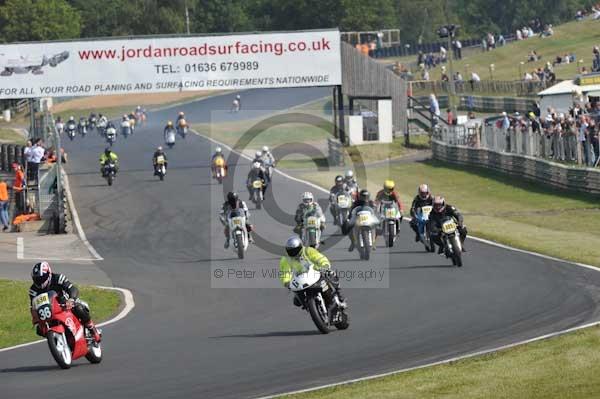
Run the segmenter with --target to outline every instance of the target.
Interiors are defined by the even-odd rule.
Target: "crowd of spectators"
[[[511,132],[523,134],[532,132],[537,143],[534,155],[552,160],[570,163],[577,163],[589,166],[597,166],[600,155],[599,139],[600,129],[600,102],[589,102],[581,104],[577,102],[565,113],[556,112],[553,108],[547,108],[545,115],[541,116],[539,110],[535,110],[525,115],[515,114],[510,116],[504,113],[497,123],[497,127],[502,129],[505,133],[506,141],[506,151],[510,151],[511,145],[510,140]]]

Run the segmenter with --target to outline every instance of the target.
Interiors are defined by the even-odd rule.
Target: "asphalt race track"
[[[70,157],[68,169],[74,199],[88,238],[105,260],[96,264],[118,286],[132,290],[137,306],[127,318],[104,329],[104,361],[97,366],[80,359],[71,370],[62,371],[55,365],[45,343],[0,353],[0,385],[3,398],[49,397],[120,398],[229,398],[254,397],[304,388],[422,364],[538,336],[599,319],[600,273],[470,241],[463,269],[451,268],[449,260],[424,252],[406,226],[392,251],[379,247],[370,262],[359,262],[357,253],[347,253],[348,240],[332,236],[325,252],[337,267],[376,269],[389,274],[389,288],[346,288],[351,320],[350,330],[319,335],[308,314],[294,307],[285,289],[255,288],[211,289],[211,268],[277,267],[279,255],[251,245],[245,261],[239,261],[231,249],[223,250],[223,235],[217,216],[224,192],[209,176],[209,158],[214,145],[205,139],[191,134],[168,151],[169,169],[164,183],[152,176],[151,159],[153,149],[162,142],[162,125],[182,109],[190,122],[206,121],[213,109],[229,109],[233,96],[228,95],[150,114],[149,123],[126,141],[119,137],[115,146],[121,160],[121,170],[112,188],[100,177],[97,159],[105,145],[94,132],[65,145]],[[327,95],[330,89],[250,90],[242,94],[244,108],[282,109]],[[308,187],[275,174],[273,186],[275,200],[269,195],[266,208],[278,207],[290,214]],[[249,205],[261,240],[282,244],[292,229]],[[243,158],[232,169],[236,189],[247,199],[242,183],[250,164]]]

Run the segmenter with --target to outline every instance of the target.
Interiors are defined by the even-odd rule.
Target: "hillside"
[[[569,79],[578,73],[578,68],[585,65],[590,71],[592,63],[592,47],[600,44],[600,21],[587,20],[580,22],[571,22],[555,27],[553,36],[546,38],[536,37],[517,42],[512,42],[503,47],[487,52],[471,52],[462,59],[454,62],[454,71],[460,71],[466,80],[472,71],[477,72],[483,80],[490,80],[490,64],[495,64],[493,79],[498,80],[516,80],[520,78],[519,73],[520,62],[525,62],[521,67],[521,76],[526,71],[531,71],[538,67],[543,67],[547,61],[552,62],[557,55],[574,54],[579,62],[573,64],[557,65],[554,69],[558,79]],[[527,62],[527,56],[534,49],[541,58],[538,62]],[[440,70],[439,66],[430,72],[432,79],[436,80],[440,79]],[[396,59],[401,62],[415,62],[416,56],[408,58]],[[384,62],[394,62],[397,60],[389,59]]]

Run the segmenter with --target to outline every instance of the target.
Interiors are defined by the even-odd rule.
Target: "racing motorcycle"
[[[110,128],[106,129],[106,140],[109,145],[112,146],[116,140],[116,129],[113,127],[108,127]]]
[[[179,119],[178,123],[177,124],[177,134],[181,136],[183,138],[185,138],[188,130],[188,126],[186,120],[184,119]]]
[[[429,220],[429,216],[432,210],[432,206],[424,206],[417,209],[415,213],[416,217],[417,228],[420,240],[423,244],[427,252],[432,252],[436,249],[431,239],[431,234],[428,221]]]
[[[103,177],[106,179],[109,186],[112,186],[114,180],[116,176],[116,165],[112,162],[105,162],[103,166]]]
[[[379,225],[379,222],[375,216],[372,208],[368,207],[363,207],[356,215],[356,220],[353,233],[355,236],[355,241],[361,260],[369,260],[374,242],[374,238],[373,226]]]
[[[166,168],[164,155],[158,155],[156,158],[156,162],[155,169],[156,175],[159,176],[160,180],[163,181],[166,174]]]
[[[143,125],[146,119],[146,116],[143,110],[139,110],[141,111],[136,111],[135,114],[136,120],[139,121],[140,126]]]
[[[335,200],[334,206],[336,207],[336,212],[337,216],[335,219],[335,224],[341,226],[343,222],[347,220],[352,203],[352,199],[348,193],[343,193],[337,195],[334,200]]]
[[[100,119],[97,123],[97,129],[99,134],[101,135],[105,134],[105,132],[107,125],[108,122],[104,119]]]
[[[131,134],[131,126],[129,121],[127,120],[125,120],[121,122],[121,132],[125,139],[126,138]]]
[[[68,121],[67,125],[66,126],[66,130],[67,134],[71,141],[73,141],[76,135],[76,129],[77,127],[74,121]]]
[[[264,200],[263,191],[263,187],[264,183],[262,180],[258,179],[254,180],[251,184],[251,201],[256,205],[256,209],[260,209],[262,208],[262,204]]]
[[[165,143],[169,148],[173,148],[173,147],[175,144],[175,130],[173,129],[169,129],[169,130],[165,132]]]
[[[309,210],[304,214],[303,221],[303,231],[302,238],[305,245],[315,248],[319,247],[321,240],[321,220],[315,208]]]
[[[135,130],[137,124],[137,120],[134,113],[133,113],[128,116],[128,117],[130,128],[130,133],[133,134]]]
[[[381,211],[382,223],[381,227],[385,242],[386,247],[393,247],[395,241],[397,236],[397,232],[399,232],[402,219],[402,216],[398,208],[397,204],[393,201],[381,201],[380,209]]]
[[[95,116],[91,117],[90,117],[88,122],[89,122],[90,129],[96,129],[97,125],[97,117]]]
[[[39,330],[46,339],[53,358],[62,369],[69,369],[73,361],[84,356],[91,363],[96,364],[102,362],[102,350],[101,343],[95,341],[91,332],[82,325],[66,304],[60,303],[58,294],[52,290],[34,297],[31,306],[32,322],[38,325]]]
[[[453,266],[462,267],[462,246],[456,221],[452,217],[448,216],[442,220],[441,231],[441,238],[444,245],[444,252],[447,258],[451,258]]]
[[[320,332],[327,335],[333,327],[343,331],[349,327],[349,318],[341,304],[336,289],[325,273],[315,269],[313,264],[310,261],[302,259],[304,269],[300,272],[293,275],[289,287],[300,301],[303,309],[307,309],[313,321]]]
[[[220,156],[215,158],[213,166],[215,170],[214,174],[219,184],[222,184],[227,172],[226,171],[225,165],[225,161],[223,157]]]
[[[84,138],[87,133],[87,124],[88,126],[87,120],[83,117],[81,117],[79,121],[78,128],[77,126],[79,134]]]
[[[249,243],[249,237],[246,225],[246,218],[244,212],[238,209],[235,209],[229,212],[228,220],[230,236],[230,239],[233,243],[233,248],[239,259],[243,259]]]

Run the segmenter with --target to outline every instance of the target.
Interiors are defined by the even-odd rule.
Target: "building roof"
[[[573,80],[567,80],[561,82],[538,93],[539,96],[559,95],[566,94],[571,94],[575,92],[579,92],[585,94],[592,92],[596,92],[600,91],[600,84],[596,85],[590,85],[580,86],[575,84]]]

